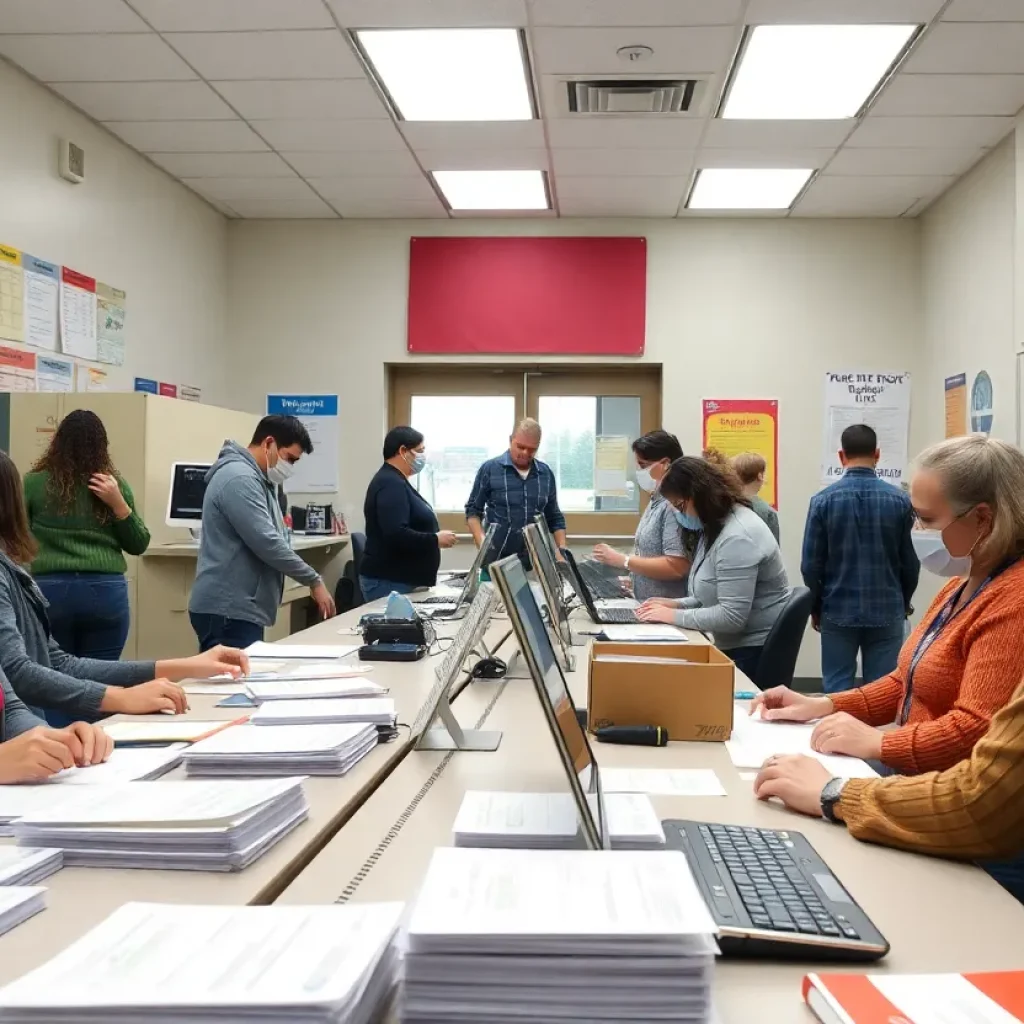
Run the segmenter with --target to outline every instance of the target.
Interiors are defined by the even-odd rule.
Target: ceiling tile
[[[749,24],[875,24],[886,23],[909,24],[926,24],[937,14],[946,0],[750,0],[745,20]]]
[[[944,148],[928,149],[906,148],[860,148],[844,147],[834,158],[825,172],[830,175],[904,175],[933,176],[961,175],[983,157],[986,150],[979,148]]]
[[[314,194],[310,193],[309,197],[304,199],[277,199],[269,198],[232,200],[229,207],[240,217],[248,219],[280,219],[284,220],[314,218],[327,219],[337,219],[337,213]]]
[[[183,82],[79,83],[55,84],[54,90],[95,119],[102,121],[154,120],[233,119],[234,113],[206,83],[199,81]]]
[[[621,176],[576,176],[560,175],[555,178],[559,197],[572,197],[580,199],[600,199],[629,196],[635,194],[662,198],[675,196],[677,205],[689,185],[689,174],[683,174],[675,177],[661,176]]]
[[[268,148],[243,120],[226,121],[165,121],[143,122],[131,121],[105,122],[105,126],[134,148],[144,153],[175,152],[179,153],[252,152],[264,150]]]
[[[561,217],[592,217],[596,218],[619,217],[632,217],[657,218],[674,217],[677,213],[682,197],[670,194],[662,195],[654,195],[636,192],[632,194],[602,197],[572,196],[558,197],[558,207]]]
[[[494,148],[488,149],[477,149],[452,147],[445,149],[425,149],[416,151],[416,156],[424,168],[431,170],[549,170],[549,159],[547,151],[543,149]]]
[[[133,5],[159,32],[170,32],[333,28],[334,24],[328,12],[320,0],[132,0]]]
[[[603,75],[637,71],[636,67],[618,56],[616,51],[623,46],[642,44],[653,47],[655,54],[642,64],[644,74],[678,74],[719,72],[729,63],[737,42],[737,31],[730,27],[698,27],[689,29],[665,28],[640,30],[627,28],[539,28],[532,32],[535,67],[543,74],[572,74]]]
[[[709,121],[703,145],[713,148],[732,148],[743,149],[771,147],[778,148],[835,148],[841,145],[856,123],[852,120],[834,121],[799,120],[795,121],[749,120],[733,120],[716,119]]]
[[[731,25],[737,21],[742,10],[742,0],[630,0],[629,4],[617,0],[532,0],[532,23],[538,26],[622,26],[626,27],[663,26]]]
[[[1009,117],[881,117],[869,116],[851,136],[848,145],[854,147],[955,148],[959,147],[970,148],[994,145],[1014,129],[1014,119]]]
[[[367,119],[346,121],[313,119],[295,120],[252,120],[252,127],[278,151],[327,152],[354,152],[362,149],[383,150],[405,150],[405,143],[392,121],[383,119]]]
[[[373,175],[390,176],[422,176],[422,171],[409,151],[405,148],[385,151],[363,150],[348,152],[283,152],[283,157],[304,177],[369,176]]]
[[[150,154],[149,158],[169,173],[177,177],[289,177],[295,174],[276,153],[266,152],[247,153],[160,153]]]
[[[602,148],[623,147],[635,149],[691,149],[699,142],[704,122],[698,119],[668,116],[638,117],[612,117],[579,115],[573,117],[553,119],[546,122],[552,148]]]
[[[979,24],[942,22],[936,25],[913,51],[901,69],[908,73],[944,73],[1013,74],[1024,73],[1024,23]]]
[[[418,177],[395,177],[373,176],[309,178],[310,183],[320,195],[332,202],[337,201],[357,202],[371,200],[382,204],[392,200],[430,202],[436,198],[436,194],[427,179],[422,175]]]
[[[236,177],[190,178],[182,179],[184,184],[195,191],[209,198],[231,204],[236,200],[255,199],[288,199],[303,200],[313,194],[308,184],[296,175],[290,178],[282,177],[258,177],[252,178]]]
[[[943,21],[971,21],[982,22],[986,21],[1003,22],[1024,21],[1024,9],[1019,0],[953,0],[944,13]]]
[[[147,32],[149,27],[121,0],[0,0],[0,30],[4,33],[96,33]]]
[[[65,35],[0,35],[0,53],[43,82],[90,82],[188,80],[198,77],[155,33],[134,35],[124,34],[95,35],[89,34]]]
[[[695,165],[700,168],[798,168],[821,169],[832,158],[835,150],[831,148],[789,149],[767,146],[755,149],[703,148],[697,154]]]
[[[522,27],[527,24],[526,0],[386,0],[327,0],[341,25],[348,28],[439,28]]]
[[[875,216],[898,217],[920,200],[938,195],[956,179],[951,177],[915,176],[885,177],[881,176],[865,177],[820,176],[810,187],[793,212],[800,216]]]
[[[603,176],[678,176],[688,174],[693,164],[694,154],[692,150],[648,149],[633,150],[622,148],[598,149],[567,148],[556,150],[552,154],[554,171],[559,175],[574,176],[598,175]]]
[[[212,80],[321,79],[362,78],[364,73],[341,33],[336,30],[327,30],[260,32],[180,33],[167,34],[166,38],[205,79]]]
[[[483,149],[495,147],[514,148],[541,148],[545,145],[543,123],[538,120],[528,121],[479,122],[400,122],[400,130],[414,149],[433,149],[466,148]]]
[[[871,108],[871,116],[920,116],[1015,115],[1024,105],[1024,75],[976,74],[898,74]]]
[[[368,79],[351,79],[296,81],[226,81],[217,83],[217,91],[228,100],[240,115],[248,119],[269,119],[314,118],[331,119],[388,118],[388,112]]]
[[[435,197],[432,201],[402,200],[395,200],[384,202],[377,200],[347,200],[337,199],[332,201],[332,205],[346,218],[369,219],[448,219],[448,212],[440,200]]]

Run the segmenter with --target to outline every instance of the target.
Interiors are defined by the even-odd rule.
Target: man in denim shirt
[[[879,478],[875,470],[879,457],[876,432],[867,425],[854,425],[843,431],[839,457],[845,469],[844,476],[812,498],[806,523],[801,568],[804,583],[811,590],[813,622],[821,632],[822,668],[826,694],[855,687],[857,653],[861,653],[864,683],[871,682],[893,671],[903,642],[905,622],[921,568],[910,537],[915,518],[909,496]]]
[[[487,526],[495,522],[498,527],[492,546],[485,559],[485,565],[516,553],[528,568],[529,561],[522,530],[539,514],[543,515],[558,547],[566,546],[566,523],[558,504],[555,477],[550,467],[535,458],[541,439],[541,428],[535,419],[523,419],[515,429],[507,452],[482,464],[478,472],[465,510],[468,524],[477,546],[482,545]]]

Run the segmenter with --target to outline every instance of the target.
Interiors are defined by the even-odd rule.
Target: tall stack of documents
[[[32,886],[61,869],[63,860],[63,852],[58,849],[36,849],[13,846],[1,846],[0,851],[0,886]]]
[[[396,986],[399,960],[394,944],[402,912],[402,904],[228,907],[127,903],[47,963],[0,989],[0,1019],[28,1024],[109,1024],[116,1021],[145,1021],[149,1024],[179,1024],[183,1022],[301,1021],[309,1024],[380,1021]]]
[[[388,692],[384,687],[366,680],[340,678],[300,679],[280,678],[275,680],[251,679],[246,681],[245,690],[258,702],[274,700],[316,699],[371,697],[385,696]]]
[[[63,796],[54,803],[26,813],[12,824],[18,845],[36,847],[54,846],[63,850],[65,865],[224,871],[241,870],[253,862],[308,816],[308,807],[300,778],[260,780],[170,781],[71,787],[38,787]]]
[[[436,849],[408,924],[402,1020],[412,1022],[486,1021],[501,1024],[531,1020],[596,1022],[706,1022],[709,1017],[709,995],[715,948],[715,927],[682,852],[474,850]]]
[[[46,887],[34,886],[8,886],[0,888],[0,934],[4,934],[46,908]]]
[[[279,726],[273,728],[261,728],[248,724],[234,726],[194,745],[185,752],[185,765],[188,776],[247,776],[343,775],[379,743],[377,728],[370,723]]]
[[[522,849],[564,849],[583,848],[575,801],[570,793],[531,793],[467,791],[453,826],[453,842],[459,847]],[[612,847],[616,849],[645,849],[662,847],[667,842],[660,821],[649,798],[642,794],[605,794],[604,805]]]
[[[266,701],[252,713],[251,720],[255,725],[290,725],[344,723],[368,723],[376,725],[392,725],[396,719],[394,699],[385,697],[367,698],[303,699]]]

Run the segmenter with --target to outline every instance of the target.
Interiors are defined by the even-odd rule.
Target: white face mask
[[[269,463],[269,449],[268,452],[268,462],[267,477],[270,482],[276,486],[282,485],[294,474],[295,465],[283,459],[278,450],[278,461],[271,467]]]
[[[914,529],[911,533],[913,546],[922,566],[930,572],[941,577],[963,576],[969,574],[971,566],[971,556],[953,556],[946,547],[941,531],[930,529]]]
[[[635,472],[635,479],[638,486],[643,490],[647,492],[653,492],[657,486],[657,482],[654,480],[649,467],[638,467]]]

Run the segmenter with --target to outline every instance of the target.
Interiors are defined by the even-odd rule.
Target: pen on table
[[[734,691],[734,699],[741,700],[753,700],[758,695],[753,691],[749,691],[746,690],[742,691]]]

